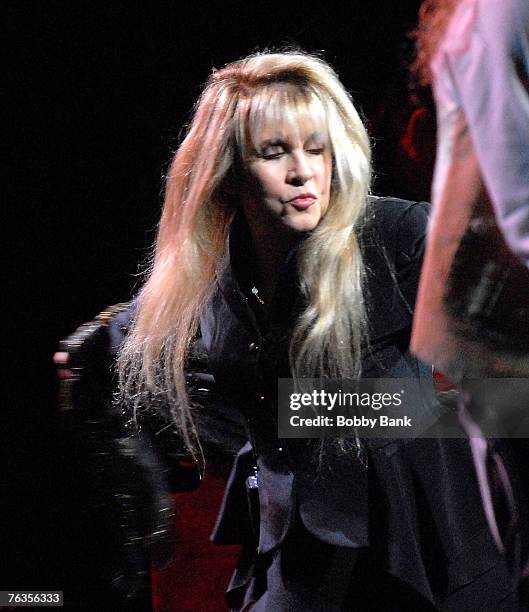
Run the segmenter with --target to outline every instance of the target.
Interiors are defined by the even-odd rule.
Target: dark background
[[[3,285],[9,303],[15,305],[4,320],[5,353],[8,363],[3,415],[3,482],[2,572],[0,588],[59,589],[75,575],[75,557],[67,557],[79,533],[75,515],[76,482],[72,452],[60,431],[55,399],[57,388],[51,357],[60,339],[107,305],[128,299],[136,282],[138,265],[152,243],[160,206],[164,172],[204,81],[212,70],[253,51],[293,44],[307,51],[323,51],[370,122],[375,149],[376,192],[406,196],[406,187],[384,167],[395,139],[388,126],[405,122],[406,70],[410,46],[405,34],[415,23],[419,0],[346,2],[196,2],[162,4],[143,2],[12,2],[4,4],[4,40],[8,41],[8,101],[5,125],[11,133],[6,142],[9,175],[4,213],[10,223],[5,243],[7,277]]]

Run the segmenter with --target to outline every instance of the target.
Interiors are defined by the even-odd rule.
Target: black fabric
[[[235,224],[228,255],[218,287],[201,319],[202,341],[209,357],[209,366],[228,403],[239,407],[250,424],[250,437],[258,457],[261,512],[259,551],[266,553],[277,547],[286,535],[297,506],[306,527],[314,535],[330,544],[355,547],[368,545],[367,505],[368,487],[367,472],[347,456],[332,455],[327,462],[333,468],[323,477],[310,462],[317,445],[298,440],[277,440],[277,377],[289,377],[288,344],[294,324],[304,306],[297,279],[297,244],[291,251],[280,274],[276,294],[265,329],[260,327],[236,276],[237,271],[244,277],[245,261],[252,257],[250,247],[236,234],[242,227]],[[373,198],[370,204],[360,237],[367,276],[369,343],[364,349],[363,376],[415,378],[424,375],[430,382],[421,405],[415,407],[417,415],[436,409],[430,371],[409,354],[408,347],[412,311],[424,242],[428,205],[387,198]]]
[[[82,326],[60,344],[69,354],[68,366],[74,374],[62,380],[60,431],[75,451],[74,471],[79,481],[85,483],[76,520],[87,525],[86,532],[70,545],[81,556],[81,547],[87,542],[90,551],[83,552],[80,566],[84,571],[78,580],[75,607],[82,609],[151,610],[150,559],[161,568],[170,562],[172,547],[172,514],[168,496],[167,463],[162,461],[144,436],[129,431],[119,409],[113,404],[113,344],[109,324],[114,328],[120,315],[129,317],[126,305],[118,305]]]
[[[310,461],[313,448],[308,442],[278,440],[275,401],[277,376],[289,376],[287,351],[292,325],[303,306],[296,278],[297,247],[293,249],[281,273],[277,296],[265,325],[258,321],[241,288],[236,269],[228,257],[217,286],[201,317],[200,336],[190,354],[197,357],[189,374],[207,382],[208,392],[204,412],[211,417],[206,428],[213,428],[217,416],[228,439],[245,440],[240,427],[244,426],[254,448],[247,447],[236,462],[213,538],[223,543],[245,543],[246,547],[231,585],[230,604],[235,609],[253,598],[275,603],[262,609],[285,610],[305,609],[303,591],[311,592],[314,573],[326,573],[329,587],[323,590],[320,609],[425,609],[468,610],[517,609],[516,591],[504,561],[492,543],[482,510],[468,446],[464,440],[366,440],[370,466],[367,472],[348,456],[336,456],[330,448],[327,456],[328,474]],[[394,376],[415,378],[426,375],[424,402],[414,408],[418,412],[441,410],[434,400],[430,368],[419,363],[408,351],[409,332],[423,249],[428,205],[387,198],[373,198],[360,240],[366,268],[370,341],[363,352],[363,372],[366,377]],[[253,452],[257,455],[260,505],[259,554],[255,555],[255,528],[250,521],[245,484]],[[331,559],[348,559],[347,588],[340,596],[331,586],[345,578],[339,564]],[[284,599],[286,577],[298,586]],[[303,566],[314,564],[314,569],[304,575]]]
[[[370,551],[365,548],[356,549],[331,546],[313,537],[304,527],[302,523],[297,522],[293,526],[283,544],[276,552],[266,571],[268,584],[273,585],[257,602],[252,612],[282,611],[297,612],[364,612],[369,610],[396,611],[420,610],[424,612],[436,610],[435,606],[408,584],[386,572],[372,559]]]

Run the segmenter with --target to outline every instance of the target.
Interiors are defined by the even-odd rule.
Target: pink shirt
[[[438,118],[438,146],[432,197],[434,203],[432,224],[436,215],[435,205],[440,199],[447,183],[450,168],[459,161],[453,154],[457,120],[464,116],[479,165],[481,177],[493,205],[498,224],[511,250],[529,267],[529,0],[461,0],[452,17],[446,32],[432,63]]]

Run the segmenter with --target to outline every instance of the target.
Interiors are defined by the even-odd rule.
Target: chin
[[[283,219],[284,226],[293,232],[300,233],[309,232],[315,229],[318,225],[321,219],[320,215],[308,214],[297,214],[294,216],[290,216]]]

